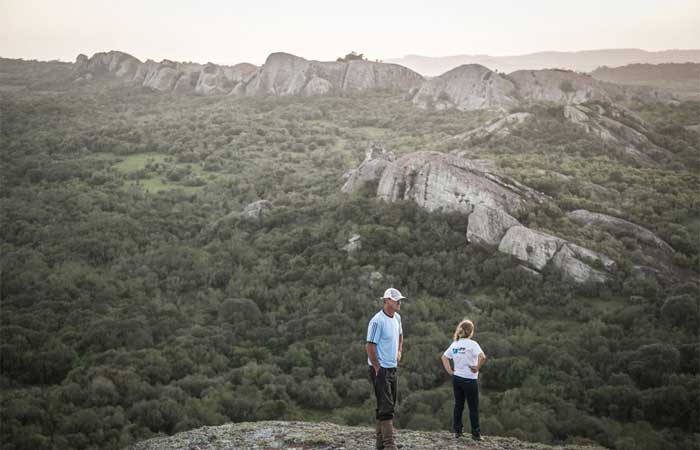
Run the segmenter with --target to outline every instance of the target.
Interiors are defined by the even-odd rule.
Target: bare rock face
[[[520,225],[518,221],[503,210],[491,208],[483,205],[476,205],[473,211],[469,216],[466,236],[468,242],[488,246],[498,246],[506,232],[513,226]]]
[[[141,62],[134,57],[126,53],[117,51],[104,52],[97,53],[85,62],[85,55],[79,55],[76,61],[76,70],[80,70],[83,73],[91,73],[93,76],[101,74],[110,73],[123,78],[131,78],[136,72]]]
[[[226,75],[224,71],[221,67],[211,63],[208,63],[200,72],[194,88],[195,93],[203,96],[220,95],[228,94],[233,88],[234,84]]]
[[[204,427],[179,433],[172,436],[153,438],[128,447],[122,450],[171,450],[182,449],[233,450],[237,449],[256,450],[278,449],[283,450],[332,450],[366,450],[374,445],[374,430],[367,427],[354,427],[323,423],[268,421],[256,422],[233,423],[218,426]],[[431,432],[400,429],[396,431],[396,438],[404,450],[449,450],[468,449],[509,450],[555,450],[605,450],[600,447],[588,446],[551,446],[521,442],[514,438],[490,436],[482,443],[472,445],[454,438],[454,434],[446,431]]]
[[[586,262],[598,262],[609,271],[614,271],[616,267],[615,262],[603,255],[571,243],[565,243],[552,259],[552,263],[563,273],[577,283],[604,283],[608,278],[607,274],[599,270],[593,268]]]
[[[430,211],[441,209],[445,211],[457,211],[469,214],[479,204],[495,209],[501,209],[512,215],[526,211],[528,202],[540,203],[544,199],[543,195],[516,182],[494,174],[482,171],[469,161],[452,155],[435,152],[417,152],[406,155],[388,166],[381,177],[376,195],[387,201],[412,200],[422,207]]]
[[[302,58],[286,53],[274,53],[269,55],[265,63],[252,80],[246,89],[246,95],[264,95],[281,96],[298,95],[303,89],[306,83],[305,73],[310,68],[310,62]]]
[[[244,96],[313,96],[333,93],[363,91],[373,89],[385,89],[408,90],[419,85],[424,80],[420,75],[402,66],[365,61],[331,62],[310,61],[300,57],[286,53],[271,53],[263,65],[245,86]]]
[[[531,267],[537,270],[542,270],[559,249],[563,245],[565,241],[557,237],[544,233],[532,230],[520,225],[509,228],[499,245],[498,250],[503,253],[509,254],[526,263]]]
[[[513,82],[481,65],[471,64],[457,67],[437,77],[424,82],[413,98],[413,104],[423,108],[433,107],[437,109],[443,109],[456,108],[460,110],[493,109],[507,109],[518,104],[516,93],[517,89]]]
[[[545,70],[522,70],[511,73],[507,76],[517,85],[518,91],[524,101],[536,101],[553,102],[563,104],[577,104],[592,101],[611,101],[610,96],[602,83],[590,76],[571,71],[556,69],[549,69]]]
[[[171,92],[181,75],[181,73],[177,70],[175,62],[165,61],[159,65],[157,69],[147,75],[149,75],[144,81],[143,86],[161,92]]]
[[[639,225],[633,223],[626,220],[604,214],[591,212],[586,210],[581,209],[567,213],[568,218],[579,225],[596,227],[604,229],[615,235],[630,234],[640,241],[646,244],[657,248],[668,254],[673,254],[674,250],[670,245],[649,230]]]
[[[76,60],[75,73],[85,80],[86,76],[109,75],[161,92],[173,92],[183,94],[193,94],[206,96],[213,95],[226,95],[231,93],[235,87],[249,80],[252,73],[256,72],[256,67],[249,64],[239,64],[235,66],[220,66],[210,63],[204,66],[192,63],[178,63],[173,61],[165,60],[159,63],[149,60],[143,63],[134,57],[122,52],[112,51],[107,53],[97,53],[90,58],[80,54]]]
[[[362,186],[368,183],[379,179],[387,165],[395,160],[393,152],[387,150],[381,145],[372,144],[367,151],[364,160],[357,169],[352,170],[346,174],[346,181],[341,189],[342,192],[347,193],[353,192]]]

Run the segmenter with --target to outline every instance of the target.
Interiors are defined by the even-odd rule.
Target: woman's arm
[[[472,373],[478,373],[480,369],[486,361],[486,357],[484,353],[483,352],[478,355],[478,361],[476,366],[470,366]]]
[[[446,356],[442,355],[441,359],[443,366],[449,375],[453,375],[453,371],[450,365],[449,359]]]

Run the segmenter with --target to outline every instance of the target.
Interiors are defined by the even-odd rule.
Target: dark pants
[[[398,380],[396,368],[380,368],[379,374],[375,374],[374,368],[369,365],[369,377],[373,387],[377,403],[376,414],[376,419],[381,421],[386,420],[392,420],[394,416],[394,409],[396,404],[397,394],[397,382]]]
[[[454,403],[453,429],[455,433],[463,433],[463,428],[462,419],[465,401],[467,402],[469,410],[469,415],[471,426],[471,431],[472,435],[478,435],[480,434],[478,405],[479,407],[479,391],[477,379],[470,379],[459,377],[453,374],[453,386],[455,405]]]

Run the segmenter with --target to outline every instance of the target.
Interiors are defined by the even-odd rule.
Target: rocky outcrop
[[[173,92],[209,96],[224,95],[247,96],[313,96],[379,89],[407,91],[420,85],[423,80],[422,76],[402,66],[367,61],[331,62],[310,61],[287,53],[272,53],[261,68],[245,63],[229,67],[210,63],[204,65],[189,63],[178,63],[166,60],[159,63],[150,60],[143,63],[127,53],[113,51],[106,53],[98,53],[89,58],[81,54],[76,60],[74,73],[81,82],[91,77],[109,74],[160,92]]]
[[[537,270],[542,270],[558,251],[564,243],[562,239],[518,225],[509,229],[499,244],[498,250],[503,253],[509,254],[526,263],[531,267]]]
[[[387,165],[395,160],[395,156],[393,152],[386,150],[382,145],[372,144],[367,150],[365,158],[358,168],[351,170],[343,175],[346,180],[341,190],[343,193],[350,193],[355,191],[368,183],[379,180],[383,172]]]
[[[346,245],[341,249],[349,253],[354,253],[362,248],[362,242],[361,237],[358,233],[349,238]]]
[[[511,228],[520,224],[517,220],[501,209],[492,208],[482,205],[476,205],[474,209],[468,218],[468,223],[466,236],[469,243],[479,244],[489,246],[498,246],[506,232]]]
[[[630,256],[635,268],[644,276],[655,277],[660,274],[665,279],[676,279],[686,276],[683,271],[674,264],[675,251],[670,245],[651,231],[641,226],[623,219],[600,213],[595,213],[585,210],[578,210],[567,213],[568,218],[573,222],[585,228],[592,228],[605,231],[618,238],[634,239],[627,244],[635,246],[638,251],[633,252]]]
[[[74,71],[79,80],[91,79],[96,76],[113,76],[156,91],[208,96],[213,95],[226,95],[232,93],[238,85],[245,83],[256,70],[255,66],[248,64],[241,64],[234,66],[221,66],[210,63],[205,65],[164,60],[159,63],[149,60],[142,63],[137,58],[122,52],[112,51],[107,53],[97,53],[90,58],[80,54],[76,60]]]
[[[584,283],[588,282],[599,283],[605,282],[608,277],[604,272],[595,269],[591,266],[598,266],[610,272],[615,271],[617,267],[615,262],[606,256],[571,243],[565,243],[553,257],[551,262],[563,273],[577,283]]]
[[[310,61],[300,57],[286,53],[272,53],[246,86],[243,94],[247,96],[310,96],[378,89],[390,89],[406,91],[419,85],[424,80],[420,75],[402,66],[357,60],[348,62],[328,62]]]
[[[605,230],[616,236],[627,235],[631,235],[641,242],[659,249],[668,254],[673,254],[674,250],[670,245],[646,228],[623,219],[604,214],[591,212],[583,209],[579,209],[568,213],[567,215],[570,220],[582,226],[590,226],[600,228]]]
[[[386,167],[378,185],[377,196],[387,201],[411,200],[429,211],[437,210],[462,212],[470,214],[476,205],[482,205],[495,209],[500,209],[514,215],[526,211],[528,202],[539,203],[546,199],[543,195],[513,180],[491,173],[482,171],[480,167],[467,160],[452,155],[435,152],[417,152],[406,155]]]
[[[411,200],[429,211],[438,210],[460,212],[467,215],[467,227],[466,238],[469,243],[497,249],[501,252],[512,255],[534,270],[540,271],[551,262],[568,278],[578,283],[591,282],[605,282],[608,278],[607,272],[615,271],[615,263],[608,257],[565,240],[521,225],[514,215],[524,214],[546,200],[545,196],[521,184],[489,171],[484,164],[437,152],[417,152],[405,156],[386,166],[377,189],[377,196],[387,201]]]
[[[267,200],[258,200],[258,201],[248,204],[244,209],[241,214],[243,218],[250,220],[256,221],[260,221],[266,213],[272,209],[272,203]]]
[[[218,426],[204,427],[179,433],[173,436],[153,438],[127,447],[122,450],[178,450],[182,449],[217,450],[266,450],[270,449],[289,450],[366,450],[374,446],[374,430],[368,427],[354,427],[325,423],[262,421],[260,422],[234,423]],[[605,450],[601,448],[589,445],[582,446],[578,445],[552,447],[541,444],[524,443],[514,438],[487,436],[484,441],[473,443],[463,440],[456,440],[453,433],[446,431],[431,432],[400,429],[396,431],[396,439],[403,450],[555,450]]]
[[[596,135],[604,141],[613,144],[616,148],[620,148],[627,156],[642,164],[651,164],[668,156],[669,152],[650,141],[648,137],[651,131],[643,120],[624,108],[609,104],[592,104],[588,105],[564,105],[564,115],[566,119],[584,128],[586,132]]]
[[[588,75],[566,70],[554,69],[544,70],[521,70],[509,74],[508,78],[516,84],[518,92],[523,101],[530,102],[551,102],[563,104],[576,104],[594,101],[612,101],[603,83],[602,83]]]
[[[518,104],[516,88],[513,82],[481,65],[473,64],[460,66],[441,75],[424,82],[413,98],[413,103],[418,106],[424,108],[446,109],[455,108],[461,110],[492,109],[506,110]]]
[[[509,254],[524,262],[527,267],[540,271],[551,263],[567,278],[577,283],[602,283],[608,280],[608,272],[614,272],[616,268],[616,263],[606,256],[549,234],[529,229],[520,225],[510,227],[500,242],[498,250],[503,253]],[[592,266],[600,267],[599,270]]]
[[[85,55],[78,55],[76,62],[76,70],[81,70],[80,74],[90,73],[94,76],[109,73],[121,78],[130,78],[134,76],[138,69],[141,62],[136,58],[126,53],[117,51],[96,53],[85,62]]]

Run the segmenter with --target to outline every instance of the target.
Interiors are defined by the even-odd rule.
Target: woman
[[[487,358],[478,343],[471,339],[474,333],[474,324],[469,320],[465,319],[458,324],[453,337],[453,342],[445,352],[441,358],[444,368],[453,377],[454,405],[453,429],[457,438],[462,437],[463,431],[462,418],[465,400],[468,403],[472,437],[475,440],[481,440],[478,409],[479,393],[477,380],[479,371]],[[454,370],[450,365],[449,360],[453,360]]]

